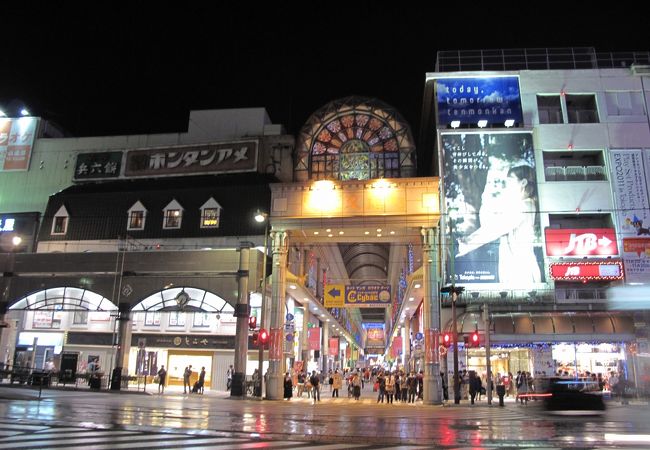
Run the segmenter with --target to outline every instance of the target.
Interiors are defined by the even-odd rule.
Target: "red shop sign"
[[[623,278],[622,264],[618,261],[610,262],[584,262],[562,263],[550,263],[550,276],[555,280],[584,281],[593,280],[618,280]]]
[[[545,228],[546,250],[548,256],[562,257],[567,256],[609,256],[618,255],[618,250],[615,230],[611,228],[560,229]]]

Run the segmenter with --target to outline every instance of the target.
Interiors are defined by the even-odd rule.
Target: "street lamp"
[[[450,264],[451,286],[443,287],[440,292],[451,294],[452,304],[452,323],[453,361],[453,372],[454,403],[459,405],[461,396],[460,393],[460,387],[458,371],[458,339],[457,320],[456,303],[458,295],[462,294],[465,288],[460,286],[455,286],[455,254],[454,243],[453,222],[451,217],[449,217],[450,237]],[[449,214],[457,212],[457,208],[448,208]]]
[[[262,293],[260,307],[261,311],[260,322],[260,328],[266,327],[265,320],[266,300],[265,302],[266,292],[266,284],[267,272],[266,268],[267,264],[267,252],[269,229],[269,219],[268,214],[258,210],[254,216],[255,221],[259,223],[265,222],[263,261],[263,268]],[[260,387],[259,388],[259,397],[262,398],[264,379],[263,369],[264,351],[264,345],[260,344],[259,346],[258,363],[258,374]]]

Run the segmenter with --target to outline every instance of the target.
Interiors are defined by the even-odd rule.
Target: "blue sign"
[[[477,124],[479,120],[486,120],[488,124],[499,124],[504,125],[506,120],[514,120],[513,125],[523,121],[518,77],[512,76],[510,77],[473,78],[448,78],[438,79],[436,83],[436,91],[438,115],[438,122],[442,125],[450,125],[454,120],[461,124]]]
[[[286,316],[286,321],[289,322],[294,320],[294,315],[290,313],[287,313]]]
[[[417,335],[415,336],[417,340],[422,340],[423,338],[423,333],[419,332],[415,334]]]

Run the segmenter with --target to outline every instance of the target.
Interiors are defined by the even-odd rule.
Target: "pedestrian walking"
[[[234,372],[233,366],[231,364],[228,369],[226,374],[227,378],[227,391],[230,391],[232,386],[232,380]]]
[[[313,405],[314,403],[315,405],[317,401],[320,402],[320,378],[315,370],[314,370],[311,377],[310,378],[310,382],[312,386]]]
[[[381,372],[380,372],[378,376],[377,375],[378,389],[378,394],[377,403],[383,403],[384,401],[384,397],[386,393],[386,383],[385,378]]]
[[[183,374],[183,379],[184,393],[187,393],[188,389],[191,393],[190,376],[191,378],[192,369],[191,371],[192,366],[190,365],[185,367]]]
[[[199,375],[198,384],[199,389],[201,394],[205,393],[204,392],[205,377],[206,375],[205,367],[202,367]]]
[[[163,366],[162,364],[160,369],[157,373],[158,379],[158,393],[160,394],[164,394],[166,378],[167,372],[164,365]]]
[[[342,387],[342,377],[338,370],[336,370],[332,376],[333,380],[333,384],[332,397],[334,397],[338,398],[339,396],[339,391]]]
[[[393,402],[393,398],[395,391],[395,379],[394,375],[391,374],[386,377],[385,386],[385,390],[387,398],[386,401],[387,404],[392,404]]]
[[[284,379],[284,399],[289,400],[290,400],[293,394],[292,395],[293,387],[293,383],[289,372],[287,372]]]
[[[354,398],[358,401],[360,397],[361,393],[362,385],[362,380],[361,375],[357,373],[354,377],[352,381],[353,389],[353,394]]]

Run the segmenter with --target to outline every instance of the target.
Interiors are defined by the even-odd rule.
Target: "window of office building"
[[[596,99],[595,95],[591,94],[581,94],[577,95],[573,94],[567,94],[565,97],[568,123],[599,123],[598,113]]]
[[[550,182],[557,181],[603,181],[607,180],[607,175],[603,153],[602,151],[544,151],[543,153],[545,180]]]
[[[608,115],[613,116],[645,115],[646,114],[643,103],[643,97],[641,92],[633,91],[610,91],[605,93],[606,102]]]
[[[560,95],[537,95],[537,101],[539,120],[539,124],[558,124],[563,123],[563,116]]]

